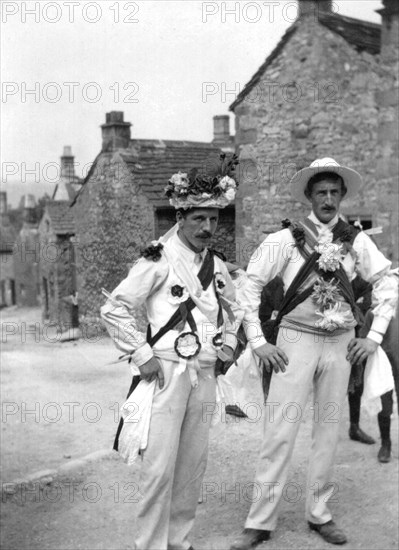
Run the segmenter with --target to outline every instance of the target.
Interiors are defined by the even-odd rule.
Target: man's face
[[[324,179],[314,184],[311,192],[308,197],[311,202],[313,211],[317,218],[323,223],[327,223],[332,220],[337,213],[338,213],[340,204],[343,197],[341,182],[334,182],[328,179]]]
[[[184,216],[179,212],[177,212],[177,220],[179,224],[179,236],[186,245],[195,252],[201,252],[209,245],[211,237],[213,236],[216,230],[218,221],[219,213],[218,209],[214,208],[197,208],[192,210],[191,210]]]

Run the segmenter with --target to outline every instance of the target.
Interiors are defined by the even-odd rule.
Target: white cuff
[[[381,344],[383,339],[383,335],[373,330],[370,330],[367,335],[367,338],[374,341],[376,343],[380,345]]]
[[[132,360],[137,367],[141,366],[151,359],[154,355],[152,349],[148,343],[145,343],[145,344],[138,348],[132,355]]]
[[[261,346],[267,343],[267,341],[264,336],[261,336],[249,342],[250,345],[252,350],[255,350]]]
[[[380,315],[382,316],[374,316],[374,317],[370,330],[378,333],[382,335],[384,335],[385,334],[389,324],[390,320],[390,319],[385,318],[387,317]]]

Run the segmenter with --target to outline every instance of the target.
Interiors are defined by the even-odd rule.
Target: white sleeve
[[[237,333],[238,329],[241,324],[244,314],[244,310],[241,303],[239,290],[237,290],[225,264],[217,258],[218,266],[226,280],[226,286],[224,296],[229,302],[236,321],[231,322],[228,318],[225,323],[225,344],[235,350],[237,343]]]
[[[247,270],[248,279],[243,289],[243,304],[245,309],[244,326],[247,338],[253,350],[266,343],[266,339],[264,338],[259,317],[259,310],[261,295],[264,286],[270,281],[279,273],[283,271],[286,263],[289,259],[295,244],[289,229],[286,229],[269,235],[255,251],[250,260]]]
[[[153,357],[153,352],[146,340],[146,335],[138,329],[134,311],[144,303],[149,295],[164,282],[168,273],[168,265],[166,260],[162,257],[160,261],[156,262],[142,258],[132,267],[128,275],[112,293],[112,297],[101,307],[101,316],[111,337],[117,348],[126,353],[133,353],[132,358],[136,366],[140,366]]]
[[[398,279],[397,270],[391,271],[391,262],[380,252],[375,244],[365,233],[362,232],[357,235],[353,244],[353,248],[357,254],[356,269],[362,278],[369,282],[373,285],[372,296],[372,304],[371,308],[374,316],[373,322],[367,337],[375,341],[380,344],[389,324],[390,321],[394,314],[398,298]]]

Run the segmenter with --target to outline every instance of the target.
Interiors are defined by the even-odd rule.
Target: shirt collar
[[[338,222],[339,218],[339,214],[336,214],[336,216],[326,224],[322,223],[316,216],[313,211],[311,213],[308,217],[318,228],[323,229],[327,229],[331,230]]]
[[[188,259],[194,262],[196,256],[198,255],[201,257],[201,261],[203,261],[207,253],[207,248],[206,248],[201,252],[197,253],[195,252],[186,245],[181,239],[178,234],[177,232],[171,239],[172,240],[173,238],[173,245],[177,247],[179,251],[179,253],[182,253],[186,259]]]

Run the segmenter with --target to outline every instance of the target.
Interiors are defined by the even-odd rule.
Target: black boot
[[[372,437],[367,434],[359,427],[358,423],[352,423],[350,424],[349,435],[350,439],[366,444],[373,444],[376,442],[375,441]]]
[[[378,455],[378,459],[380,463],[386,463],[390,462],[391,458],[391,441],[390,439],[388,440],[382,440],[380,449],[379,450]]]
[[[378,421],[381,437],[381,447],[378,453],[378,460],[382,463],[386,463],[390,462],[391,458],[391,447],[390,430],[390,426],[391,420],[389,416],[381,416],[379,413],[378,417]]]

